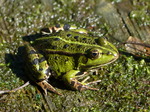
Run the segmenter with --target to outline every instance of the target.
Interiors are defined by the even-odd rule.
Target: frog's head
[[[85,69],[91,69],[100,68],[98,67],[103,66],[111,63],[115,61],[119,56],[118,51],[114,45],[109,42],[105,39],[103,38],[99,38],[97,42],[97,45],[93,46],[93,48],[89,49],[86,54],[86,63],[83,64],[82,68]]]

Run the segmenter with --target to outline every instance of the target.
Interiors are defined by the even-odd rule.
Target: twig
[[[10,90],[8,90],[0,91],[0,94],[6,94],[14,92],[16,92],[16,91],[21,89],[29,85],[30,84],[29,81],[27,82],[21,86],[17,88]]]

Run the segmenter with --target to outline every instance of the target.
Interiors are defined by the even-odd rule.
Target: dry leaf
[[[125,47],[128,52],[133,54],[136,55],[143,55],[150,56],[150,45],[146,44],[141,40],[137,38],[130,36],[125,43]]]

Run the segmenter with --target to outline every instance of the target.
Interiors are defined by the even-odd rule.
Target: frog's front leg
[[[100,82],[100,80],[87,83],[84,82],[88,79],[86,79],[82,81],[81,82],[77,80],[77,77],[80,77],[77,75],[81,72],[77,70],[70,70],[70,71],[66,73],[63,77],[63,79],[68,85],[69,83],[69,86],[73,89],[81,91],[84,90],[100,90],[97,88],[93,88],[86,85],[91,85],[89,84]],[[84,75],[84,74],[85,73],[81,74]]]

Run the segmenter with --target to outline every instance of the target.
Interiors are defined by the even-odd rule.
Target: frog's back
[[[96,46],[97,43],[97,39],[100,37],[96,37],[92,36],[92,37],[87,34],[82,34],[78,32],[70,31],[61,31],[59,34],[60,37],[63,37],[63,39],[73,42],[76,42],[76,44],[95,44]]]
[[[75,54],[79,54],[83,55],[88,49],[95,47],[99,47],[101,46],[97,45],[98,37],[91,37],[86,35],[88,34],[81,34],[76,32],[70,31],[60,31],[62,32],[57,32],[59,33],[55,36],[53,36],[43,37],[38,39],[34,42],[34,46],[39,50],[41,49],[43,52],[43,50],[45,51],[66,54],[71,55]]]

